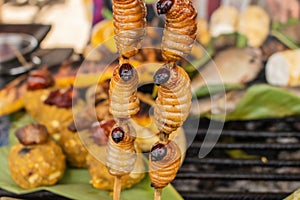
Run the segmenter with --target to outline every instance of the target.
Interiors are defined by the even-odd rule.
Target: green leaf
[[[0,147],[0,188],[17,194],[23,194],[45,190],[68,198],[81,200],[100,199],[106,200],[108,199],[112,199],[110,192],[93,188],[91,184],[89,184],[90,176],[86,169],[77,169],[67,168],[64,175],[63,179],[57,184],[53,186],[43,187],[27,190],[21,188],[15,184],[10,175],[7,158],[10,148],[17,140],[14,133],[16,129],[30,123],[35,122],[29,115],[22,113],[15,114],[11,118],[15,120],[12,124],[12,128],[10,131],[10,136],[9,145],[4,147]],[[149,176],[147,174],[146,177],[139,183],[130,189],[122,191],[121,196],[121,200],[140,200],[142,196],[142,200],[153,200],[154,190],[150,185],[151,183]],[[162,199],[165,200],[171,199],[177,200],[181,200],[183,199],[173,187],[169,184],[166,188],[163,189]]]
[[[283,118],[281,117],[300,115],[300,98],[280,88],[275,87],[265,84],[259,84],[253,86],[249,88],[234,110],[233,112],[229,113],[226,117],[226,121],[233,120],[249,120],[271,118]]]
[[[225,151],[227,155],[228,154],[231,158],[238,159],[258,159],[258,156],[254,155],[247,154],[245,151],[238,149],[234,149],[236,150],[227,150]]]
[[[113,19],[113,15],[111,11],[112,10],[107,9],[109,8],[104,8],[102,11],[102,15],[103,15],[105,19],[109,19],[112,20]]]
[[[300,199],[300,189],[297,190],[293,193],[287,197],[283,199],[286,200],[296,200]]]
[[[196,90],[195,94],[197,98],[201,98],[206,97],[211,95],[216,94],[220,92],[233,90],[242,89],[245,87],[243,84],[226,84],[222,85],[221,84],[217,85],[205,85],[201,87],[197,90]]]
[[[240,33],[238,33],[237,37],[236,46],[239,48],[243,48],[247,46],[248,44],[248,38],[244,35]]]
[[[294,41],[289,37],[280,32],[281,31],[275,30],[271,30],[271,31],[270,35],[274,36],[276,38],[285,45],[289,48],[292,49],[298,49],[300,48],[299,44],[298,46],[295,41]]]
[[[156,3],[158,1],[156,0],[145,0],[145,3]]]

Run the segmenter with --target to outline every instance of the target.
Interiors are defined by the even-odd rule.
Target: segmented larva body
[[[181,126],[188,116],[191,105],[191,100],[192,96],[190,84],[190,80],[188,74],[180,67],[176,66],[170,69],[170,76],[167,82],[159,86],[158,95],[156,101],[156,105],[154,109],[155,122],[160,132],[167,133],[165,134],[170,134],[174,131]],[[167,67],[163,67],[162,69]]]
[[[113,14],[114,22],[115,38],[118,50],[121,55],[127,58],[129,58],[137,54],[138,50],[141,46],[141,42],[143,37],[145,33],[146,21],[146,8],[145,4],[143,0],[113,0]]]
[[[110,82],[109,95],[110,100],[109,101],[109,112],[113,115],[115,119],[129,119],[131,116],[136,114],[139,110],[139,100],[137,96],[138,76],[137,72],[134,67],[133,67],[128,64],[124,64],[120,67],[118,67],[113,71],[113,76]],[[127,75],[122,75],[122,71],[126,71]],[[128,71],[124,70],[124,66],[127,66],[127,70]]]
[[[156,144],[152,147],[149,160],[150,160],[149,165],[149,173],[151,181],[152,186],[155,188],[162,188],[166,186],[172,181],[175,179],[178,170],[180,166],[181,154],[180,150],[176,143],[172,141],[169,141],[166,145],[159,143]]]
[[[108,168],[110,174],[114,175],[115,176],[120,176],[128,174],[133,170],[136,159],[136,152],[134,147],[135,135],[136,135],[134,129],[127,123],[122,123],[121,126],[118,122],[112,129],[111,133],[110,133],[107,147],[107,151],[106,164]]]
[[[162,56],[166,62],[175,62],[190,53],[193,43],[196,37],[197,25],[197,20],[196,22],[197,15],[197,11],[193,6],[191,0],[160,0],[157,5],[157,9],[159,14],[166,14],[166,21],[163,39],[162,44]]]

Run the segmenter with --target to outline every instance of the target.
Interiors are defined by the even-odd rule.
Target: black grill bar
[[[300,138],[300,136],[299,132],[280,132],[260,131],[255,131],[227,130],[222,130],[222,136],[229,136],[240,137],[249,138],[247,137],[254,138],[263,138],[261,137],[268,138],[289,137],[291,137]],[[187,135],[192,135],[196,133],[200,136],[205,136],[208,132],[208,130],[206,129],[201,129],[195,130],[191,129],[187,129],[186,132]],[[219,130],[209,130],[209,134],[215,135],[219,135]]]
[[[283,199],[289,195],[288,193],[249,193],[245,192],[219,193],[221,192],[215,193],[209,193],[206,191],[197,193],[181,192],[180,190],[180,193],[183,197],[184,199],[193,200],[198,200],[202,199],[209,200],[238,200],[236,199],[244,200],[248,200],[252,199],[259,200],[279,200]]]
[[[184,162],[173,183],[176,188],[185,200],[207,200],[211,199],[226,200],[249,200],[279,200],[283,199],[300,187],[300,135],[298,130],[300,129],[300,117],[273,120],[241,121],[229,122],[225,122],[223,130],[208,128],[211,121],[207,120],[203,120],[199,122],[199,127],[196,131],[195,127],[188,127],[184,130],[188,138],[193,141],[187,150]],[[214,137],[218,138],[218,142],[214,144],[203,143],[204,139],[209,134],[210,138]],[[205,148],[209,148],[210,152],[205,158],[198,158],[199,152],[204,152]]]
[[[196,157],[187,157],[184,162],[188,164],[200,164],[217,165],[226,166],[224,165],[237,166],[256,166],[275,167],[300,167],[300,161],[290,160],[264,160],[266,161],[260,160],[253,160],[237,159],[233,159],[213,158],[208,158],[200,159]]]
[[[231,172],[227,173],[225,171],[223,172],[192,172],[188,171],[180,170],[180,173],[177,174],[176,179],[218,179],[225,180],[223,179],[230,180],[254,180],[275,181],[296,181],[294,180],[300,181],[300,174],[284,174],[264,173],[238,173],[240,172],[235,173]]]
[[[264,150],[300,150],[300,143],[280,144],[282,143],[218,143],[214,145],[214,149],[228,149],[226,150],[235,149],[241,149]],[[195,148],[199,149],[201,147],[202,143],[200,142],[195,142],[191,144],[190,148]],[[210,144],[205,144],[209,147],[211,147]]]

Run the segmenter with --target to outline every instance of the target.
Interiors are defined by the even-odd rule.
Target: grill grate
[[[198,131],[187,128],[186,133],[188,137],[197,131],[197,134],[187,151],[185,160],[173,184],[180,193],[186,199],[227,199],[270,199],[274,200],[278,199],[282,199],[290,194],[296,189],[300,188],[300,140],[299,126],[300,118],[294,117],[275,120],[273,119],[267,120],[236,122],[229,122],[225,123],[224,128],[218,142],[210,153],[205,158],[199,159],[198,154],[203,140],[206,134],[210,120],[200,120]],[[217,130],[209,130],[209,134],[217,134]],[[232,156],[233,151],[244,154]]]

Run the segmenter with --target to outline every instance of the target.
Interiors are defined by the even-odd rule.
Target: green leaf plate
[[[13,115],[12,129],[11,127],[10,133],[9,144],[4,147],[0,147],[0,188],[13,193],[19,194],[23,194],[45,190],[53,193],[59,195],[72,199],[85,200],[100,199],[105,200],[109,200],[113,198],[110,192],[93,188],[91,184],[89,184],[90,176],[86,169],[79,169],[67,168],[65,172],[64,176],[61,181],[57,184],[53,186],[41,187],[33,189],[27,190],[21,188],[11,179],[10,172],[8,168],[8,163],[7,158],[10,148],[17,140],[14,133],[16,129],[34,121],[28,114]],[[148,174],[142,181],[130,189],[123,190],[121,194],[121,200],[140,200],[142,196],[142,200],[152,200],[154,195],[154,189],[150,185],[150,179]],[[177,191],[170,184],[165,188],[163,190],[162,199],[169,200],[169,199],[176,200],[181,200],[183,199]]]

